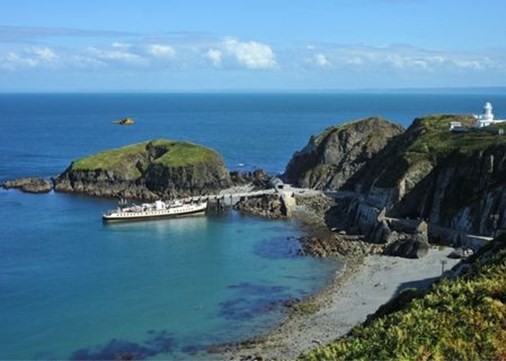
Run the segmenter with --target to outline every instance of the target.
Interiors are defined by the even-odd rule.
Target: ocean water
[[[103,211],[114,206],[115,201],[55,193],[32,195],[0,190],[0,359],[111,359],[125,353],[151,359],[195,359],[198,352],[213,344],[236,341],[269,331],[284,315],[283,301],[294,297],[302,298],[324,287],[340,268],[339,263],[297,256],[300,227],[296,222],[269,221],[240,215],[233,211],[201,217],[115,225],[103,225],[100,216]],[[204,144],[220,151],[230,169],[250,170],[260,166],[271,172],[282,172],[292,153],[306,144],[309,137],[332,125],[372,115],[379,115],[406,126],[417,116],[433,113],[480,113],[485,101],[492,101],[497,117],[506,118],[506,93],[470,93],[372,94],[0,94],[0,181],[23,176],[53,176],[64,170],[72,160],[98,151],[155,138],[185,139]],[[125,127],[112,124],[112,120],[127,116],[135,118],[136,125]]]

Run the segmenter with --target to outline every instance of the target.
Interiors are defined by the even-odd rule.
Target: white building
[[[490,102],[486,102],[483,108],[484,111],[482,115],[475,116],[477,120],[475,124],[475,127],[480,128],[482,128],[490,125],[499,123],[506,122],[506,119],[495,119],[493,114],[492,111],[493,108],[491,103]]]

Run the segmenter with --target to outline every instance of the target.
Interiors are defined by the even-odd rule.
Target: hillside
[[[475,120],[472,116],[452,115],[431,115],[429,116],[415,119],[410,127],[400,136],[393,141],[359,173],[354,176],[350,183],[360,183],[361,187],[370,188],[374,182],[375,187],[391,187],[396,186],[399,180],[408,173],[413,172],[425,173],[425,169],[430,169],[453,152],[458,152],[465,156],[494,143],[499,138],[484,131],[471,128],[469,132],[461,133],[455,133],[449,132],[450,122],[460,122],[466,126],[471,127]]]
[[[399,217],[424,218],[433,223],[444,225],[464,232],[491,235],[500,229],[506,228],[506,219],[504,215],[506,208],[506,136],[498,135],[498,129],[501,125],[479,129],[471,128],[465,133],[455,133],[449,132],[450,121],[458,121],[465,125],[471,125],[474,121],[473,117],[458,115],[433,115],[416,119],[406,132],[396,138],[391,142],[347,182],[343,188],[357,191],[367,195],[369,202],[378,208],[386,207],[390,215]]]
[[[489,244],[469,260],[469,265],[462,268],[464,270],[456,279],[445,279],[434,285],[423,295],[412,289],[405,290],[398,297],[379,309],[373,317],[363,325],[355,327],[348,335],[329,345],[321,347],[306,355],[301,356],[301,360],[429,360],[506,360],[506,262],[506,235],[502,235]]]
[[[186,195],[195,195],[217,190],[230,186],[230,177],[221,157],[216,151],[203,146],[187,142],[166,140],[153,140],[116,149],[109,150],[74,161],[67,169],[54,180],[56,191],[85,193],[93,196],[122,197],[142,199],[155,199],[163,196],[168,197]]]
[[[385,208],[388,216],[401,218],[422,219],[466,233],[492,236],[499,230],[506,229],[506,136],[498,134],[502,124],[478,129],[472,127],[475,121],[473,116],[440,114],[417,118],[407,130],[379,118],[369,118],[328,129],[321,134],[313,137],[303,149],[295,153],[287,166],[284,176],[287,181],[300,186],[318,189],[355,191],[361,198],[348,212],[348,219],[359,220],[359,228],[366,233],[373,227],[381,210]],[[449,132],[451,122],[458,122],[467,127],[467,132]]]
[[[359,170],[384,147],[394,137],[404,131],[400,125],[390,123],[382,118],[372,117],[329,128],[317,136],[312,136],[304,148],[293,155],[286,168],[284,177],[288,182],[299,186],[320,189],[338,189],[347,182],[349,178]]]

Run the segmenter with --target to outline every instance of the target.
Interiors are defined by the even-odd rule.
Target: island
[[[120,120],[117,120],[113,121],[113,123],[121,125],[130,125],[134,124],[134,120],[131,118],[128,117]]]
[[[159,139],[148,141],[102,152],[76,160],[63,172],[54,179],[54,189],[58,192],[70,192],[87,194],[92,196],[152,200],[204,194],[226,188],[231,185],[231,178],[221,156],[214,150],[191,142]]]

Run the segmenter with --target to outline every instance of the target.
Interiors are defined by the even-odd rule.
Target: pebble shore
[[[295,360],[301,354],[309,351],[320,345],[324,345],[345,335],[355,326],[363,322],[381,306],[405,288],[426,288],[442,274],[442,263],[444,259],[446,270],[452,267],[460,261],[447,258],[453,248],[432,247],[427,256],[419,259],[410,259],[374,254],[376,249],[365,247],[359,239],[345,258],[345,268],[339,272],[327,288],[298,305],[293,306],[292,310],[283,322],[269,334],[234,345],[225,345],[217,348],[218,353],[211,355],[213,360],[232,360],[236,361],[257,360]],[[305,225],[315,233],[307,235],[306,242],[321,242],[324,210],[329,208],[330,200],[322,198],[309,202],[313,204],[300,211],[306,212],[304,218],[312,220]],[[317,247],[306,247],[310,253],[321,248]],[[334,254],[325,254],[325,256],[337,256]]]

